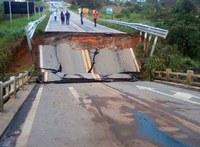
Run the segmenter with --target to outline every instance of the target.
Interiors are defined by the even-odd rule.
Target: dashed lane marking
[[[69,87],[69,89],[75,98],[76,101],[79,105],[81,103],[79,99],[80,98],[78,94],[74,88],[73,87]]]

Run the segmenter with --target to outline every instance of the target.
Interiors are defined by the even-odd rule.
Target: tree
[[[169,15],[168,19],[165,19],[165,24],[168,25],[169,29],[169,34],[167,39],[169,44],[172,45],[177,45],[179,50],[180,51],[185,55],[193,58],[200,59],[200,24],[200,20],[197,12],[195,8],[196,8],[192,2],[194,0],[179,0],[174,10]]]
[[[104,2],[104,0],[76,0],[76,3],[82,7],[85,7],[93,9],[100,9],[102,6]]]
[[[199,13],[200,15],[200,1],[198,0],[190,0],[192,4],[195,8],[198,14]]]

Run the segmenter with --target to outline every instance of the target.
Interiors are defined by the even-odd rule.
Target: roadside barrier
[[[39,23],[43,21],[46,17],[46,15],[43,16],[37,20],[32,22],[29,22],[29,23],[25,28],[26,35],[29,48],[30,52],[32,49],[31,40],[34,34],[36,28]]]
[[[171,69],[166,69],[166,71],[153,71],[153,78],[155,79],[168,81],[173,82],[185,84],[185,85],[196,86],[200,87],[200,75],[198,74],[194,74],[194,71],[192,70],[187,70],[187,73],[174,72],[173,73]]]
[[[168,31],[168,30],[163,29],[156,27],[151,26],[140,23],[132,23],[120,21],[107,19],[102,19],[102,21],[112,23],[121,25],[131,27],[139,31],[140,31],[153,35],[161,37],[165,39],[167,37]]]
[[[12,95],[15,99],[16,98],[16,94],[17,92],[20,88],[24,89],[25,84],[28,84],[28,82],[31,77],[32,70],[28,71],[30,72],[27,71],[23,73],[21,73],[16,77],[14,76],[10,77],[10,80],[4,82],[0,81],[0,112],[4,111],[3,110],[4,105],[8,100],[9,102],[9,100]]]
[[[151,26],[140,23],[132,23],[120,21],[107,19],[103,19],[100,21],[102,21],[115,24],[121,25],[133,28],[139,31],[140,31],[140,43],[142,40],[142,34],[144,34],[144,52],[146,53],[148,52],[148,48],[149,44],[151,41],[154,35],[154,39],[152,47],[150,54],[150,56],[154,56],[153,55],[155,49],[156,43],[157,45],[158,37],[160,37],[166,39],[168,32],[168,30],[163,29],[156,27]]]

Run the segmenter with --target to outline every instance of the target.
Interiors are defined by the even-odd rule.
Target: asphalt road
[[[40,81],[47,82],[55,82],[68,81],[77,79],[77,81],[82,80],[98,80],[118,79],[131,80],[134,78],[129,74],[124,73],[134,73],[139,72],[139,68],[132,49],[115,50],[105,49],[88,49],[76,50],[72,48],[70,43],[63,43],[55,46],[47,45],[40,46],[39,49],[40,56],[39,61],[39,67],[41,70],[43,77]]]
[[[153,146],[198,147],[200,143],[200,92],[152,82],[144,82],[140,81],[134,82],[93,82],[84,83],[73,83],[57,84],[53,83],[45,84],[38,84],[31,93],[0,141],[0,146],[7,147],[58,147],[103,147],[101,146],[110,147],[115,146],[124,147],[148,147]],[[39,66],[44,74],[44,82],[58,81],[64,78],[74,78],[79,82],[81,78],[92,79],[128,77],[128,75],[119,75],[120,72],[133,72],[138,70],[134,63],[133,53],[130,49],[126,49],[117,51],[103,49],[96,54],[94,49],[73,50],[69,43],[54,45],[43,45],[39,46],[40,56]],[[58,22],[54,22],[51,18],[47,27],[46,31],[68,31],[83,31],[90,32],[101,31],[108,32],[114,30],[104,29],[99,25],[95,29],[92,22],[84,20],[84,25],[80,25],[80,20],[78,15],[71,13],[72,18],[69,26],[62,25]]]
[[[63,11],[65,14],[66,10],[58,10],[57,17],[58,19],[55,23],[53,14],[51,15],[48,23],[46,27],[45,32],[79,32],[96,33],[104,33],[108,34],[117,33],[125,33],[120,31],[119,31],[100,25],[97,21],[97,25],[98,26],[94,27],[94,22],[90,21],[87,17],[84,17],[83,20],[84,24],[82,25],[81,23],[79,14],[73,13],[75,12],[70,11],[70,21],[69,25],[63,24],[62,26],[60,18],[60,12]],[[78,9],[77,12],[78,13]]]
[[[70,147],[89,147],[97,146],[101,147],[122,146],[130,147],[137,146],[184,146],[188,147],[195,146],[199,146],[200,140],[200,92],[198,92],[151,82],[145,82],[140,81],[136,82],[120,82],[98,83],[56,84],[44,84],[38,85],[28,99],[26,103],[23,107],[26,107],[16,118],[15,122],[5,136],[14,132],[20,130],[19,135],[13,135],[14,140],[4,137],[6,144],[10,141],[13,146],[22,147],[22,146],[35,147],[39,146],[48,147],[63,146]]]

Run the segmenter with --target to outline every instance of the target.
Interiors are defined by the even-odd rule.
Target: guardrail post
[[[158,38],[158,36],[156,36],[154,40],[154,41],[150,55],[150,56],[154,56],[153,55],[155,48]]]
[[[187,70],[187,85],[191,85],[192,81],[192,76],[194,72],[192,71],[194,70]]]
[[[19,76],[19,87],[21,88],[23,86],[23,82],[22,77],[23,79],[23,73],[20,73]]]
[[[4,106],[3,101],[3,82],[0,81],[0,112],[4,111],[3,110],[3,104]]]
[[[152,35],[149,35],[148,41],[146,49],[146,55],[148,53],[150,42],[151,44]]]
[[[142,40],[142,31],[140,31],[140,37],[139,41],[141,44]]]
[[[172,72],[171,69],[166,69],[166,81],[169,81],[170,77],[170,73]]]
[[[10,80],[14,81],[12,85],[11,83],[11,91],[14,91],[14,98],[16,98],[16,90],[17,92],[16,87],[16,78],[17,77],[13,76],[9,78],[11,79]]]
[[[145,31],[144,40],[144,50],[143,48],[144,52],[145,53],[146,53],[147,45],[147,33]]]
[[[22,77],[22,86],[24,89],[25,81],[25,74],[23,72]]]
[[[29,72],[27,70],[25,73],[25,84],[28,84],[28,78]]]

